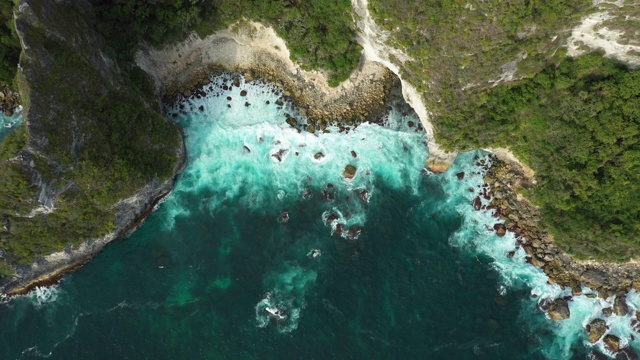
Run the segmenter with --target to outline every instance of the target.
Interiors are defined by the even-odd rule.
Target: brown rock
[[[480,198],[481,197],[476,197],[473,202],[473,206],[475,210],[480,210],[482,207],[482,202]]]
[[[604,337],[603,341],[605,345],[606,348],[610,351],[616,353],[620,351],[620,340],[617,336],[609,334]]]
[[[567,319],[570,317],[570,312],[567,301],[560,298],[555,300],[550,304],[547,312],[550,318],[555,321],[559,321]]]
[[[498,223],[493,227],[496,232],[497,236],[502,237],[506,234],[506,227],[504,224]]]
[[[314,155],[314,159],[318,160],[323,158],[324,157],[326,156],[321,152],[319,152]]]
[[[589,323],[586,327],[586,329],[589,334],[589,340],[591,344],[595,343],[603,336],[607,329],[606,323],[603,319],[596,318]]]
[[[614,303],[613,310],[618,316],[626,316],[629,311],[628,305],[626,303],[626,296],[622,295],[624,296],[616,296]]]
[[[462,180],[464,178],[465,174],[464,172],[460,172],[456,174],[456,177],[460,180]]]
[[[344,177],[350,179],[352,179],[355,175],[357,169],[355,167],[351,165],[347,165],[345,168],[344,173]]]
[[[613,313],[613,309],[611,307],[607,307],[602,309],[602,314],[607,317],[611,316]]]
[[[247,95],[247,91],[245,90],[241,90],[240,95],[241,96],[243,97]]]

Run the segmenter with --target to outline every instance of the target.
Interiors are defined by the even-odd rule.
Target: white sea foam
[[[475,211],[470,204],[478,194],[474,192],[469,192],[468,188],[478,189],[484,182],[484,171],[478,171],[470,157],[482,155],[470,153],[461,156],[446,174],[447,178],[444,184],[447,193],[451,195],[450,204],[460,204],[455,207],[464,219],[460,228],[450,239],[451,244],[471,252],[488,256],[493,260],[492,265],[500,275],[500,283],[497,288],[498,293],[514,290],[528,289],[532,296],[528,299],[524,299],[523,309],[530,309],[531,313],[524,313],[522,317],[533,328],[540,326],[551,330],[555,336],[541,347],[541,351],[544,356],[551,359],[565,359],[571,357],[576,346],[592,347],[587,338],[586,325],[596,318],[604,318],[608,327],[607,334],[612,334],[621,338],[621,347],[629,345],[636,349],[640,347],[640,337],[630,328],[630,322],[635,316],[635,311],[640,305],[640,296],[634,290],[627,296],[627,303],[631,309],[628,315],[622,316],[613,315],[609,317],[602,315],[602,309],[613,306],[614,297],[606,300],[586,296],[595,292],[585,286],[583,290],[584,295],[575,296],[568,302],[571,314],[570,318],[562,321],[553,321],[541,311],[537,309],[537,303],[542,299],[554,299],[571,296],[571,289],[549,284],[548,278],[541,269],[526,263],[526,254],[522,248],[516,249],[516,240],[513,234],[509,232],[503,237],[498,237],[493,230],[493,224],[504,221],[492,217],[493,211]],[[612,357],[616,355],[604,348],[602,340],[592,346],[600,352]],[[456,179],[454,174],[462,171],[466,172],[463,180]],[[455,201],[456,196],[467,198],[464,202]],[[515,250],[514,256],[508,257],[509,252]],[[489,204],[488,200],[482,199],[483,204]]]
[[[371,198],[378,196],[377,181],[384,181],[385,186],[403,190],[414,189],[416,195],[423,184],[423,170],[428,154],[424,134],[416,133],[407,126],[408,121],[417,121],[414,115],[404,116],[396,109],[390,113],[385,127],[365,123],[346,134],[331,126],[326,133],[300,132],[285,123],[287,113],[295,117],[300,125],[307,121],[288,102],[279,107],[274,103],[283,93],[272,86],[256,82],[246,84],[242,79],[239,87],[233,87],[228,91],[211,91],[202,99],[190,98],[184,102],[185,109],[170,109],[169,113],[183,111],[175,119],[185,127],[190,164],[167,201],[172,203],[166,212],[166,226],[172,227],[176,217],[189,216],[189,200],[174,195],[186,193],[201,196],[201,210],[213,212],[226,202],[254,209],[277,212],[277,204],[288,199],[303,199],[312,189],[316,197],[320,191],[363,198],[362,202],[336,203],[322,214],[322,222],[334,233],[339,223],[346,229],[367,224],[366,205]],[[611,305],[612,299],[606,301],[585,296],[573,296],[569,303],[571,318],[555,323],[536,307],[540,299],[554,299],[571,295],[571,290],[548,284],[548,278],[540,269],[526,263],[526,253],[520,248],[516,250],[516,240],[512,232],[499,238],[493,230],[493,225],[501,220],[493,217],[491,211],[475,211],[471,205],[484,182],[485,170],[475,164],[479,161],[490,162],[488,155],[480,150],[460,155],[450,170],[438,176],[447,199],[439,204],[443,211],[456,210],[462,217],[461,227],[450,237],[450,244],[475,255],[479,253],[492,259],[491,265],[501,275],[495,291],[503,295],[510,291],[527,289],[532,296],[524,300],[522,317],[533,331],[538,328],[550,329],[556,335],[551,339],[545,339],[540,351],[545,357],[560,359],[571,357],[576,346],[590,346],[584,326],[596,317],[605,318],[609,328],[608,332],[622,338],[622,343],[638,347],[639,335],[632,342],[629,324],[633,315],[604,317],[601,310]],[[308,247],[321,248],[322,244],[305,244],[304,251],[264,275],[264,290],[271,294],[256,305],[256,323],[263,328],[273,323],[282,333],[295,330],[306,303],[305,298],[315,283],[317,272],[312,268],[299,265],[307,259]],[[634,292],[626,299],[633,310],[640,306],[640,296]],[[355,166],[357,171],[354,179],[346,180],[343,174],[347,164]],[[278,309],[286,319],[276,320],[265,308]],[[226,77],[212,77],[212,89],[221,86]],[[600,352],[607,353],[600,341],[595,346]],[[466,173],[461,180],[457,175],[460,171]],[[241,89],[247,91],[247,96],[240,96]],[[482,199],[482,204],[488,205],[490,200]],[[594,292],[584,288],[584,294]]]

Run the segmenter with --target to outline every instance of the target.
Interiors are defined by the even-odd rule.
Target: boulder
[[[464,172],[460,172],[456,174],[456,177],[459,179],[457,180],[462,180],[464,178],[465,174]]]
[[[603,339],[605,346],[609,351],[616,353],[620,351],[620,338],[614,335],[608,334]]]
[[[482,202],[480,198],[481,197],[476,197],[473,202],[473,206],[475,210],[480,210],[482,207]]]
[[[498,223],[493,226],[493,227],[496,232],[497,236],[501,237],[505,236],[506,232],[506,227],[504,224]]]
[[[628,314],[629,310],[629,308],[627,304],[626,303],[626,296],[616,296],[613,307],[613,310],[617,316],[624,316]]]
[[[606,323],[603,319],[597,318],[589,323],[586,327],[586,329],[589,334],[589,340],[591,344],[596,343],[605,333],[607,329]]]
[[[552,320],[557,321],[561,321],[570,318],[570,312],[567,301],[564,299],[560,298],[555,300],[548,303],[548,308],[547,313]]]
[[[317,152],[319,153],[314,154],[314,159],[318,160],[323,158],[325,155],[321,152]]]
[[[344,173],[344,177],[348,179],[352,179],[355,175],[357,169],[353,166],[351,165],[347,165],[345,168]]]
[[[606,307],[608,308],[603,308],[602,311],[603,315],[607,317],[611,316],[613,313],[613,309],[610,307]]]

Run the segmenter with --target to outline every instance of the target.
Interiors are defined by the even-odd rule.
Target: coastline
[[[316,71],[307,71],[291,61],[289,52],[283,40],[277,36],[274,30],[259,23],[245,21],[232,25],[229,29],[221,30],[202,39],[192,33],[186,40],[178,44],[168,46],[160,50],[144,47],[135,55],[136,63],[154,79],[157,94],[169,102],[180,96],[189,96],[196,89],[208,83],[211,74],[223,71],[241,74],[249,81],[259,78],[269,81],[284,89],[285,96],[297,104],[302,115],[308,117],[308,123],[318,128],[339,119],[344,122],[359,122],[373,117],[383,109],[390,92],[390,86],[394,79],[393,73],[381,64],[363,59],[358,67],[348,79],[335,88],[329,86],[325,75]]]
[[[486,209],[495,211],[495,216],[505,221],[504,228],[496,227],[496,232],[505,231],[513,232],[518,240],[516,247],[522,247],[528,255],[528,261],[531,265],[541,268],[549,278],[549,283],[559,285],[563,288],[571,288],[573,296],[582,295],[582,284],[597,292],[599,297],[606,299],[614,295],[621,297],[633,289],[640,290],[640,267],[638,262],[611,263],[576,259],[563,251],[555,244],[553,236],[543,229],[539,210],[525,198],[517,193],[518,189],[532,187],[535,183],[532,170],[514,158],[505,157],[503,152],[493,152],[497,159],[488,172],[485,181],[489,186],[488,196],[492,199],[491,203]]]
[[[88,239],[76,248],[70,248],[56,253],[50,254],[28,266],[18,266],[14,275],[0,286],[0,301],[5,301],[14,296],[27,294],[38,286],[49,286],[57,284],[65,273],[75,270],[81,267],[102,251],[105,247],[114,241],[124,237],[137,228],[153,211],[159,202],[171,192],[176,176],[182,172],[186,166],[187,158],[181,129],[176,125],[181,134],[181,144],[178,150],[178,162],[174,169],[174,176],[161,183],[156,180],[147,184],[133,196],[122,200],[113,206],[117,209],[116,216],[116,231],[99,238]]]
[[[286,96],[292,99],[313,124],[323,124],[336,119],[361,121],[384,109],[391,90],[390,86],[396,78],[400,80],[405,101],[414,108],[423,125],[429,141],[429,157],[427,165],[433,173],[446,171],[458,154],[445,152],[437,146],[425,106],[415,89],[397,74],[374,46],[371,39],[377,33],[361,34],[360,42],[364,49],[360,65],[345,82],[334,88],[329,87],[325,76],[321,72],[304,70],[290,60],[286,44],[273,30],[258,23],[245,21],[201,39],[193,34],[183,42],[158,50],[145,47],[135,55],[137,64],[154,78],[157,97],[169,101],[177,96],[188,96],[197,88],[208,83],[211,73],[222,70],[242,74],[248,79],[263,78],[283,88]],[[540,215],[537,209],[521,195],[517,194],[517,189],[535,184],[535,173],[507,149],[499,148],[482,149],[495,155],[499,160],[490,170],[485,181],[490,185],[489,196],[493,199],[489,209],[496,209],[498,216],[505,220],[506,230],[514,232],[522,240],[520,244],[531,257],[531,264],[542,268],[549,277],[548,281],[573,288],[575,294],[581,293],[581,283],[599,291],[601,298],[635,289],[640,290],[640,275],[640,267],[635,263],[614,264],[575,260],[556,247],[552,237],[540,227]],[[139,225],[151,212],[154,207],[171,189],[173,180],[161,185],[159,195],[135,217],[129,216],[129,223],[118,233],[83,244],[75,256],[61,253],[51,255],[44,261],[49,265],[46,270],[35,263],[31,270],[31,279],[22,278],[0,287],[0,291],[15,295],[56,278],[63,273],[77,268],[94,256],[110,242],[125,235]],[[366,1],[354,0],[355,4],[366,7]],[[367,17],[359,14],[365,21]]]

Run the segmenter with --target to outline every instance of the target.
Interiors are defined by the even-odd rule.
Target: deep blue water
[[[552,322],[536,307],[539,298],[564,296],[568,292],[547,284],[543,272],[526,264],[522,249],[509,259],[516,242],[512,234],[499,238],[490,230],[496,221],[489,212],[474,211],[471,204],[483,184],[484,168],[478,163],[491,161],[482,151],[462,154],[448,172],[434,175],[424,169],[429,154],[425,136],[407,124],[420,121],[413,115],[393,110],[385,120],[385,126],[364,124],[346,134],[333,127],[328,133],[299,132],[285,123],[287,113],[305,122],[292,105],[276,106],[281,91],[265,83],[254,82],[223,92],[219,86],[232,84],[228,75],[214,78],[205,98],[185,100],[180,108],[168,109],[168,116],[184,127],[190,162],[169,197],[137,231],[107,247],[105,251],[79,270],[66,275],[60,285],[0,304],[0,359],[291,359],[503,359],[584,358],[589,351],[583,325],[600,314],[606,302],[581,296],[570,302],[572,317],[562,322]],[[629,338],[628,317],[608,318],[612,333]],[[343,177],[346,164],[357,168],[354,179]],[[640,304],[640,297],[631,293],[629,303],[635,310]],[[282,315],[280,322],[268,314],[267,308]],[[463,180],[455,174],[465,172]]]

